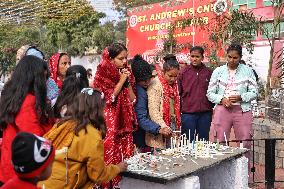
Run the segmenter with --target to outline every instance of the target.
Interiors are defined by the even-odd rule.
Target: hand
[[[125,68],[121,70],[120,73],[120,81],[119,82],[123,83],[121,84],[125,83],[125,82],[130,75],[130,72],[126,69]]]
[[[122,162],[116,165],[119,167],[120,171],[121,172],[122,172],[126,171],[128,166],[126,162]]]
[[[227,98],[225,96],[222,100],[222,105],[226,108],[230,108],[232,106],[232,102]]]
[[[168,127],[161,127],[159,131],[159,133],[166,137],[170,137],[172,134],[172,129]]]
[[[123,73],[127,74],[128,78],[129,77],[131,73],[130,72],[127,68],[124,68],[120,71]]]
[[[229,100],[233,103],[241,101],[241,96],[239,95],[233,95],[229,97]]]

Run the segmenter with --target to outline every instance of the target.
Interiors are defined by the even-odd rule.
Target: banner
[[[175,23],[177,28],[174,35],[178,44],[182,44],[189,43],[193,45],[201,45],[209,41],[209,25],[213,20],[215,14],[213,10],[214,4],[211,0],[173,0],[129,9],[128,12],[129,20],[128,18],[127,39],[127,45],[129,52],[129,56],[132,57],[136,54],[141,54],[148,61],[152,62],[155,55],[163,49],[164,40],[168,38],[168,32],[171,24]],[[182,29],[182,19],[186,19],[190,22],[188,27]],[[189,51],[185,49],[180,56],[186,56]],[[199,26],[200,20],[202,24]]]

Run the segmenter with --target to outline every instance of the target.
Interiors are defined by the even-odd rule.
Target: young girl
[[[19,62],[15,69],[10,81],[7,82],[1,95],[0,104],[0,127],[3,131],[3,141],[1,151],[0,181],[5,182],[15,176],[11,162],[11,147],[12,141],[18,132],[23,131],[32,133],[41,136],[45,134],[51,127],[49,123],[49,117],[50,109],[47,103],[47,95],[46,84],[48,69],[46,62],[34,56],[24,56]]]
[[[36,47],[31,45],[24,45],[26,46],[22,46],[17,52],[16,57],[16,65],[24,56],[28,55],[32,55],[37,57],[43,60],[45,60],[45,56],[43,52]],[[59,94],[59,90],[57,85],[54,80],[50,77],[50,73],[48,70],[48,78],[46,83],[47,85],[47,97],[51,104],[53,106]]]
[[[104,152],[103,141],[106,131],[104,116],[103,114],[104,106],[103,94],[96,89],[88,88],[84,88],[78,95],[68,109],[65,117],[44,136],[52,142],[56,149],[64,153],[57,154],[55,158],[51,177],[46,181],[38,185],[41,186],[44,184],[46,189],[78,188],[92,188],[104,182],[108,182],[127,168],[126,163],[120,163],[117,165],[110,165],[106,166],[104,162]]]
[[[180,129],[181,123],[180,104],[180,100],[177,83],[177,78],[179,71],[179,64],[175,56],[171,55],[167,55],[164,59],[163,69],[158,71],[158,77],[155,78],[148,88],[148,103],[149,113],[151,120],[155,122],[163,128],[166,127],[170,131],[167,137],[160,134],[155,135],[148,133],[146,135],[146,144],[149,146],[159,148],[166,148],[168,142],[167,138],[171,137],[173,131],[171,130]]]
[[[69,67],[66,72],[66,77],[63,83],[62,89],[60,94],[54,106],[54,114],[56,118],[59,118],[64,117],[68,107],[74,100],[78,93],[84,88],[90,87],[89,86],[89,84],[86,70],[83,66],[79,65],[74,65],[70,67]]]
[[[133,138],[133,133],[137,128],[137,124],[136,115],[134,109],[134,105],[136,98],[133,91],[134,83],[134,78],[130,70],[127,65],[127,49],[123,44],[115,43],[106,48],[103,54],[103,58],[101,63],[98,67],[94,81],[94,86],[100,89],[105,95],[106,101],[105,114],[107,130],[106,138],[104,142],[105,148],[105,158],[106,164],[114,163],[115,164],[121,162],[122,158],[128,158],[132,156],[134,151]],[[112,182],[114,187],[117,187],[120,180],[118,176]]]

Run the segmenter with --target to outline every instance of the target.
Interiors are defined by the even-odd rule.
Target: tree
[[[40,44],[40,33],[38,28],[36,27],[24,27],[26,26],[17,27],[10,25],[2,25],[0,28],[0,77],[4,74],[10,71],[14,67],[16,60],[16,52],[18,48],[24,44]]]
[[[99,20],[105,16],[103,13],[89,13],[76,18],[72,20],[58,20],[54,19],[54,20],[48,22],[45,27],[46,35],[48,46],[52,46],[59,50],[67,52],[71,55],[83,55],[85,52],[87,47],[96,46],[93,39],[93,35],[94,31],[98,29],[100,23]]]
[[[73,56],[84,55],[86,50],[98,48],[98,53],[109,44],[117,40],[125,40],[124,32],[126,29],[126,23],[122,22],[116,24],[111,22],[101,25],[100,19],[104,18],[106,14],[96,12],[87,0],[76,0],[64,1],[58,0],[54,1],[38,0],[31,0],[28,5],[25,0],[16,0],[9,3],[5,1],[7,8],[3,9],[3,13],[0,19],[0,75],[11,70],[15,64],[15,52],[23,45],[30,44],[37,45],[45,54],[47,58],[52,54],[58,52],[58,50],[66,52]],[[39,9],[34,9],[34,5],[39,6]]]
[[[269,42],[270,50],[269,65],[267,78],[265,95],[267,98],[271,91],[271,84],[272,66],[275,58],[277,60],[276,64],[278,69],[281,69],[281,76],[279,77],[283,77],[284,75],[283,69],[282,69],[284,65],[283,52],[283,48],[278,51],[275,50],[275,45],[276,41],[280,40],[280,35],[281,27],[283,28],[280,23],[283,22],[283,18],[284,2],[283,0],[271,0],[271,4],[273,8],[273,21],[270,23],[263,23],[262,28],[263,33],[265,34],[268,41]]]
[[[208,27],[208,31],[210,31],[209,38],[210,42],[208,48],[210,50],[209,57],[214,61],[218,60],[217,56],[217,52],[223,51],[229,44],[234,43],[238,43],[245,46],[249,53],[252,54],[254,49],[254,45],[252,41],[260,30],[261,29],[260,20],[251,12],[234,10],[229,13],[224,13],[221,15],[216,15],[215,20],[212,25]]]
[[[113,0],[113,4],[116,10],[117,10],[124,13],[126,17],[127,13],[126,12],[128,8],[130,8],[140,6],[156,3],[166,1],[164,0]],[[169,0],[172,1],[174,0]]]

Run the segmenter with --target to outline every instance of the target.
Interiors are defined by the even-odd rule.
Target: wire
[[[1,10],[0,15],[0,24],[24,24],[28,22],[34,22],[40,18],[44,19],[45,18],[64,19],[68,19],[80,16],[86,14],[91,13],[95,13],[94,9],[91,5],[89,1],[85,0],[56,0],[52,1],[48,0],[6,0],[4,1],[0,0],[0,7]]]

